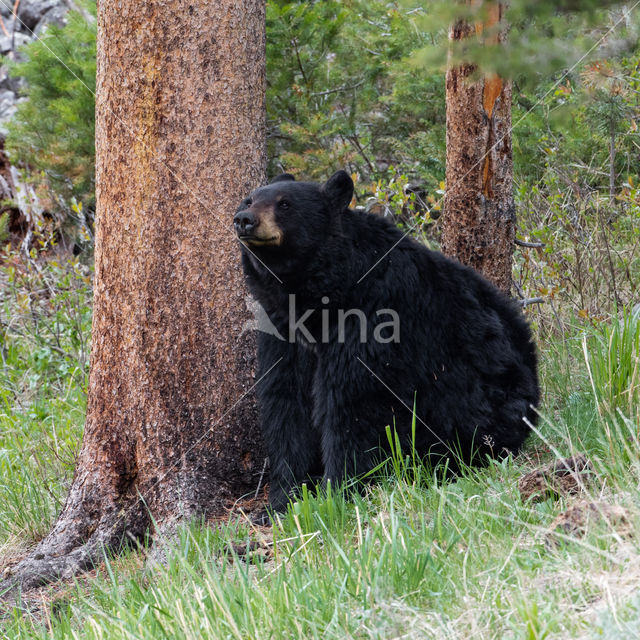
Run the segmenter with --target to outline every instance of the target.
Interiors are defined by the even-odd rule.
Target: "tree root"
[[[48,536],[42,540],[31,554],[13,566],[5,570],[0,586],[0,599],[13,600],[18,593],[24,593],[59,580],[67,580],[98,565],[110,554],[117,553],[141,540],[149,521],[145,510],[140,503],[139,508],[133,510],[136,517],[132,517],[132,511],[126,509],[110,510],[101,517],[97,526],[92,526],[92,522],[83,515],[63,513]]]

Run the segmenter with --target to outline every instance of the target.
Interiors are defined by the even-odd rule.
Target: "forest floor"
[[[317,496],[307,492],[273,528],[255,527],[237,510],[221,521],[186,525],[166,547],[166,562],[156,563],[141,549],[105,561],[73,582],[49,585],[0,611],[0,636],[8,638],[385,638],[563,638],[640,638],[640,441],[638,338],[640,318],[629,315],[592,326],[574,324],[561,334],[540,336],[541,377],[544,394],[538,426],[520,456],[467,472],[455,481],[442,481],[401,453],[389,462],[389,474],[360,497]],[[84,418],[90,317],[90,277],[80,263],[53,262],[33,280],[22,279],[9,265],[3,266],[0,325],[0,572],[8,568],[47,532],[69,488]],[[543,465],[583,453],[590,465],[535,497],[521,494],[521,477]]]

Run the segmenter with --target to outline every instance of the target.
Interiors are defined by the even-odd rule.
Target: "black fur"
[[[348,209],[354,185],[346,172],[337,172],[324,185],[283,179],[254,191],[238,210],[269,205],[274,207],[276,223],[283,233],[279,247],[242,246],[242,262],[248,286],[284,339],[258,332],[258,395],[264,438],[271,464],[270,506],[281,511],[295,487],[309,477],[320,476],[335,483],[371,469],[386,444],[386,425],[394,426],[405,448],[411,445],[412,408],[416,409],[415,447],[422,456],[447,457],[453,470],[460,462],[477,463],[518,450],[529,432],[523,416],[535,423],[534,407],[539,401],[535,349],[528,326],[516,306],[477,273],[407,237],[386,219]],[[374,327],[390,319],[376,314],[380,309],[393,309],[400,315],[399,342],[380,343],[373,338]],[[368,322],[367,341],[361,343],[359,319],[351,315],[345,320],[344,344],[338,340],[338,310],[361,309]],[[289,294],[295,294],[295,319],[314,309],[304,326],[315,342],[302,330],[290,337]],[[388,339],[392,330],[388,328],[379,334]]]

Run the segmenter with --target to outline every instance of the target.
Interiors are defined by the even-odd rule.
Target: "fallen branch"
[[[521,304],[523,308],[530,305],[535,304],[540,304],[545,302],[543,301],[545,301],[543,297],[536,297],[534,298],[527,298],[520,301],[520,305]]]
[[[515,240],[515,244],[519,246],[530,248],[543,248],[547,245],[546,244],[542,242],[532,242],[520,240],[516,238]]]

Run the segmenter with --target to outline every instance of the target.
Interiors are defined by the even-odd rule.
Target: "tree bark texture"
[[[265,4],[263,0],[178,1],[125,3],[103,0],[98,5],[98,64],[96,110],[97,200],[96,271],[91,366],[84,438],[72,486],[59,519],[32,556],[18,565],[15,575],[25,588],[53,578],[69,576],[100,558],[104,548],[115,550],[122,544],[143,537],[152,521],[161,525],[187,515],[218,513],[256,484],[264,462],[253,394],[255,359],[254,335],[242,330],[247,320],[246,294],[231,220],[240,199],[265,180]]]
[[[446,188],[442,242],[443,252],[474,268],[506,293],[510,293],[512,262],[515,233],[515,208],[513,196],[513,175],[511,133],[511,83],[491,74],[472,83],[471,79],[478,69],[471,64],[450,68],[446,76],[446,110],[447,126]],[[456,41],[473,36],[482,37],[483,32],[500,24],[504,5],[493,3],[488,5],[486,22],[473,25],[463,22],[456,23],[450,30],[450,40]],[[487,38],[499,43],[505,35],[501,33]]]

